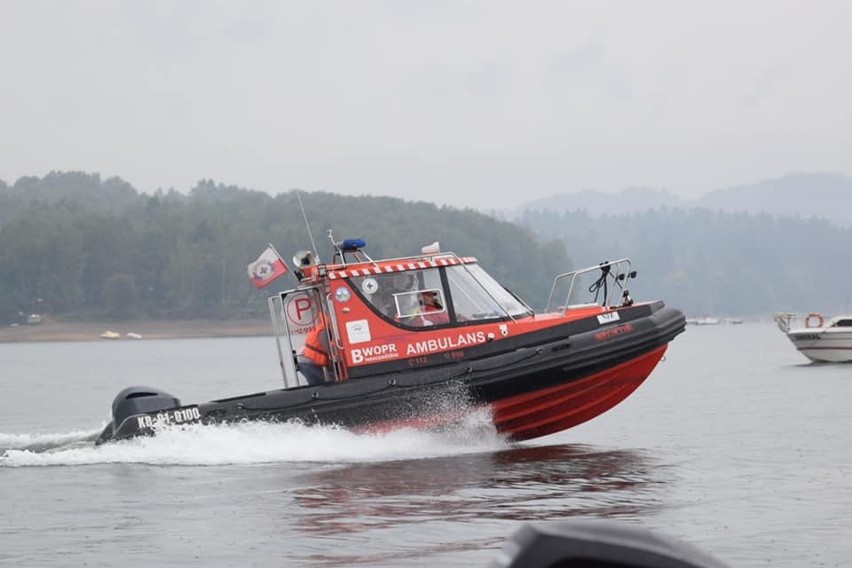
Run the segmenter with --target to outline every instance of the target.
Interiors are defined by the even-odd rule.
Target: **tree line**
[[[852,310],[852,231],[822,218],[796,218],[761,214],[727,213],[706,208],[661,208],[619,215],[591,215],[586,210],[560,211],[536,209],[524,211],[518,222],[544,237],[561,239],[567,252],[574,262],[583,265],[626,255],[632,259],[639,274],[631,289],[638,298],[659,297],[691,316],[709,315],[767,317],[777,311],[840,313]]]
[[[124,180],[79,172],[54,172],[42,177],[23,177],[11,185],[0,181],[0,323],[9,324],[34,313],[88,319],[267,317],[266,295],[295,285],[291,277],[283,277],[261,292],[250,283],[245,268],[271,242],[287,260],[298,250],[313,249],[300,207],[301,199],[321,261],[330,261],[333,249],[326,235],[332,229],[336,239],[363,237],[372,258],[393,258],[417,254],[422,246],[439,240],[443,250],[477,257],[486,270],[536,308],[544,308],[555,275],[578,267],[630,256],[639,277],[629,285],[635,299],[661,299],[691,315],[767,316],[775,311],[849,311],[852,305],[849,283],[852,276],[852,231],[818,218],[805,219],[667,207],[617,215],[593,215],[585,211],[526,210],[512,223],[474,211],[385,197],[351,197],[322,192],[291,191],[277,196],[203,179],[187,194],[171,190],[142,194]]]
[[[291,191],[273,196],[263,192],[202,180],[186,194],[171,190],[142,194],[124,180],[79,172],[53,172],[43,177],[23,177],[11,185],[0,182],[0,323],[11,323],[33,312],[82,319],[266,317],[266,295],[295,285],[293,278],[283,277],[261,292],[253,287],[245,269],[270,242],[278,249],[287,263],[295,251],[313,248],[300,206],[301,200],[321,261],[330,261],[333,249],[327,234],[331,229],[336,239],[365,237],[371,258],[402,257],[419,253],[421,246],[440,240],[442,250],[478,258],[484,269],[534,306],[545,302],[553,276],[570,268],[569,260],[559,241],[543,242],[529,230],[473,211],[384,197],[351,197],[322,192]]]

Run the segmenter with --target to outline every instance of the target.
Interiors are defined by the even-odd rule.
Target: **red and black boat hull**
[[[552,434],[580,424],[614,407],[639,387],[662,358],[669,342],[685,329],[685,318],[681,312],[657,302],[619,309],[619,320],[602,326],[594,316],[468,348],[460,361],[418,369],[409,369],[403,360],[373,366],[373,374],[338,383],[271,391],[183,407],[167,393],[129,389],[113,406],[113,422],[104,429],[97,443],[155,432],[157,424],[218,423],[246,420],[299,421],[310,424],[333,424],[355,429],[390,428],[407,425],[431,425],[456,420],[471,409],[489,407],[496,429],[512,440],[525,440]],[[129,399],[131,410],[120,411]]]

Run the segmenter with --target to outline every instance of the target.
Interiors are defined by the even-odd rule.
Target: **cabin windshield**
[[[478,320],[504,317],[506,315],[513,317],[520,317],[532,314],[530,309],[504,288],[478,265],[474,264],[447,267],[446,271],[455,312],[459,320]]]
[[[532,311],[475,264],[442,268],[434,268],[352,277],[351,282],[373,308],[387,319],[405,327],[421,327],[454,323],[449,314],[454,313],[457,322],[465,322],[531,315]],[[441,273],[445,269],[449,290],[444,289]]]

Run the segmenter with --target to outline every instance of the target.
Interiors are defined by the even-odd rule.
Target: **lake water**
[[[486,418],[473,416],[466,426],[442,435],[410,431],[360,436],[332,428],[256,424],[231,427],[198,427],[96,448],[90,442],[108,419],[112,398],[125,386],[141,384],[165,389],[188,403],[278,388],[281,382],[272,338],[249,338],[83,343],[0,344],[0,565],[15,566],[379,566],[488,566],[506,540],[524,523],[583,518],[606,518],[637,525],[690,542],[732,567],[777,566],[852,566],[852,365],[817,366],[806,362],[771,322],[747,324],[691,327],[675,341],[648,381],[619,407],[575,429],[522,445],[505,444],[488,426]]]

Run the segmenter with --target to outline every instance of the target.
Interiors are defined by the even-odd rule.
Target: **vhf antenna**
[[[314,254],[314,258],[316,259],[316,263],[319,264],[320,263],[320,259],[318,254],[318,250],[315,244],[312,234],[305,212],[300,195],[301,191],[297,189],[296,193],[300,208],[306,227]]]

